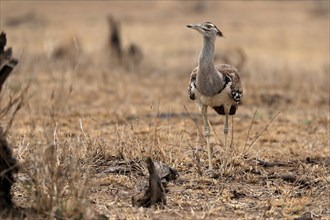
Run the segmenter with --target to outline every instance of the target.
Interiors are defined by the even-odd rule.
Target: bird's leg
[[[209,169],[211,170],[213,169],[212,162],[212,154],[210,144],[210,132],[209,123],[207,117],[207,106],[205,105],[204,104],[201,108],[201,112],[204,124],[204,136],[206,140],[207,146],[208,155],[209,165]]]
[[[228,117],[229,117],[227,112],[226,111],[225,118],[224,128],[225,142],[224,146],[225,150],[227,146],[227,141],[228,127]]]
[[[234,115],[232,115],[232,123],[231,121],[232,125],[231,132],[231,137],[230,148],[234,147],[233,146],[234,132]]]

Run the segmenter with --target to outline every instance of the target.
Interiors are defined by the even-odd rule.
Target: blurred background
[[[8,45],[14,47],[14,54],[20,61],[19,67],[7,82],[8,94],[18,91],[25,84],[30,83],[28,104],[18,113],[17,130],[23,132],[28,125],[32,130],[45,127],[41,122],[51,114],[64,123],[63,128],[70,132],[77,127],[76,121],[80,118],[86,119],[91,133],[99,135],[112,133],[108,125],[123,124],[140,118],[142,124],[148,122],[150,115],[161,113],[166,119],[171,116],[180,131],[190,129],[184,106],[200,120],[198,109],[187,97],[187,87],[191,71],[195,67],[202,44],[201,36],[196,32],[186,28],[186,24],[212,21],[226,36],[216,40],[215,63],[228,63],[235,66],[239,69],[244,89],[244,99],[237,116],[242,131],[246,130],[245,124],[258,106],[260,110],[260,119],[269,119],[278,111],[286,130],[288,124],[297,127],[314,124],[317,129],[327,130],[329,107],[329,1],[291,1],[287,2],[243,1],[154,1],[92,1],[60,1],[1,1],[1,29],[7,33]],[[221,126],[222,118],[211,112],[211,121],[221,121],[214,126]],[[280,144],[282,139],[276,136]]]
[[[328,89],[329,55],[329,1],[275,2],[254,1],[250,2],[238,1],[233,2],[195,1],[184,2],[162,1],[153,2],[147,1],[128,1],[122,2],[92,1],[57,2],[53,1],[42,2],[38,1],[1,1],[1,30],[7,31],[10,44],[21,61],[21,75],[39,78],[39,74],[49,74],[45,68],[55,65],[49,72],[62,72],[71,68],[78,74],[84,75],[87,67],[93,69],[93,75],[102,75],[101,71],[109,74],[116,72],[152,73],[160,76],[167,75],[169,79],[186,78],[185,82],[180,85],[181,89],[166,86],[167,90],[179,90],[185,92],[191,69],[195,67],[202,41],[200,36],[185,27],[186,24],[208,21],[215,23],[226,37],[217,40],[216,47],[216,63],[226,62],[239,67],[247,92],[246,101],[256,93],[260,95],[263,91],[255,91],[255,86],[269,90],[278,88],[284,97],[288,96],[294,102],[303,99],[311,99],[315,101],[328,102],[326,98]],[[113,62],[116,58],[116,54],[111,53],[111,34],[114,26],[110,20],[117,26],[122,53],[132,58],[124,58],[120,64],[126,68],[119,68]],[[296,93],[289,94],[293,89],[297,89]],[[129,54],[132,49],[135,55]]]

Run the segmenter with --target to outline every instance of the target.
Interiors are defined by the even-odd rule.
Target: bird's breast
[[[231,98],[229,94],[231,93],[230,85],[227,85],[221,92],[213,96],[206,96],[202,94],[196,89],[194,90],[195,100],[195,101],[197,104],[201,104],[209,106],[213,106],[228,105],[235,104],[235,101]]]

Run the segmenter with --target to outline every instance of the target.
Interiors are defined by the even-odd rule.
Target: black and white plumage
[[[203,36],[203,46],[199,58],[198,65],[192,72],[190,79],[188,90],[189,98],[195,102],[199,106],[202,116],[204,124],[204,135],[206,139],[209,159],[209,169],[212,169],[212,163],[211,158],[212,158],[209,139],[210,135],[209,123],[207,117],[207,108],[210,107],[214,109],[217,113],[226,117],[224,128],[225,140],[225,147],[228,133],[228,116],[235,114],[238,107],[238,103],[243,99],[243,92],[238,70],[234,67],[228,64],[224,64],[214,65],[214,45],[217,36],[222,38],[223,34],[214,24],[207,22],[200,24],[191,24],[186,27],[194,29]]]

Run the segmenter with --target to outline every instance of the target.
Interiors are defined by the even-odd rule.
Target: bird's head
[[[209,22],[205,22],[201,24],[188,24],[187,27],[190,28],[194,29],[204,36],[205,37],[214,38],[218,36],[219,37],[224,37],[222,33],[213,23]]]

